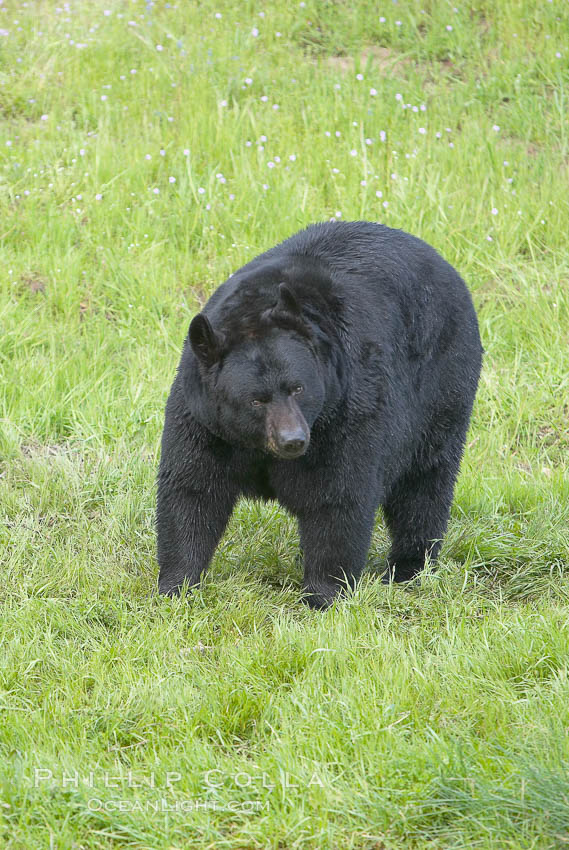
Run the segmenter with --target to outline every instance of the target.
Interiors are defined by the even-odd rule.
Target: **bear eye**
[[[264,403],[260,400],[258,399],[254,399],[251,401],[251,405],[254,407],[261,407],[263,404]]]
[[[297,395],[303,392],[304,387],[300,384],[298,384],[291,390],[291,394],[293,395]]]

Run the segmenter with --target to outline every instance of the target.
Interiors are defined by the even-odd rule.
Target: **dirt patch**
[[[47,281],[39,272],[30,272],[20,276],[18,290],[19,294],[24,294],[28,293],[35,294],[44,294],[46,290]]]
[[[569,437],[569,430],[559,430],[551,426],[543,426],[538,429],[538,436],[542,445],[546,447],[550,447],[567,444]]]
[[[410,60],[406,57],[390,48],[377,46],[370,46],[363,49],[359,57],[359,66],[362,68],[370,68],[383,72],[393,69],[397,65],[402,65],[409,64]],[[343,55],[330,56],[325,62],[329,67],[344,73],[354,72],[356,65],[355,57]]]
[[[37,442],[21,443],[20,450],[23,456],[27,458],[33,459],[42,458],[40,459],[53,458],[69,457],[75,450],[68,446],[63,444],[41,444]]]

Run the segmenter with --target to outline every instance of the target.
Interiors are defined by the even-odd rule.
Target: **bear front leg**
[[[212,449],[212,436],[185,412],[183,399],[179,386],[175,381],[167,404],[158,482],[156,521],[158,562],[160,567],[159,592],[168,595],[177,595],[185,579],[190,587],[198,584],[203,571],[207,568],[228,521],[239,493],[228,472],[229,464],[221,444]]]
[[[365,565],[374,524],[375,508],[369,504],[362,506],[356,503],[333,506],[317,506],[299,516],[300,541],[304,556],[304,582],[305,600],[310,607],[317,609],[326,609],[338,594],[347,589],[354,589]]]
[[[159,487],[157,510],[157,551],[160,568],[158,587],[160,594],[178,595],[185,579],[191,588],[199,583],[202,573],[208,566],[229,519],[235,502],[235,497],[227,491],[191,492],[180,487],[170,490]]]

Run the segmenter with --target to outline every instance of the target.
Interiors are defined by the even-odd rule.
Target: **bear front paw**
[[[314,610],[324,610],[328,608],[340,592],[340,586],[330,583],[319,583],[316,585],[305,586],[302,601]]]
[[[400,558],[395,562],[388,562],[387,570],[382,577],[382,583],[386,584],[395,583],[400,583],[409,581],[416,577],[424,568],[424,558],[412,558],[408,559]]]
[[[185,586],[189,589],[196,587],[199,583],[199,577],[196,578],[185,576],[183,580],[166,576],[160,576],[158,583],[158,591],[160,595],[175,597],[179,596],[184,586]]]

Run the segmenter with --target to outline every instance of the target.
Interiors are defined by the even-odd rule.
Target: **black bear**
[[[469,291],[458,273],[430,246],[409,234],[373,222],[316,223],[249,262],[219,287],[191,323],[166,409],[158,483],[157,528],[160,593],[177,594],[184,581],[195,586],[207,567],[239,496],[276,499],[298,519],[304,562],[304,599],[315,608],[326,608],[343,588],[354,587],[364,568],[378,506],[382,506],[392,543],[388,559],[389,577],[396,582],[412,579],[424,566],[426,555],[435,561],[446,527],[481,367],[482,350],[477,319]]]

